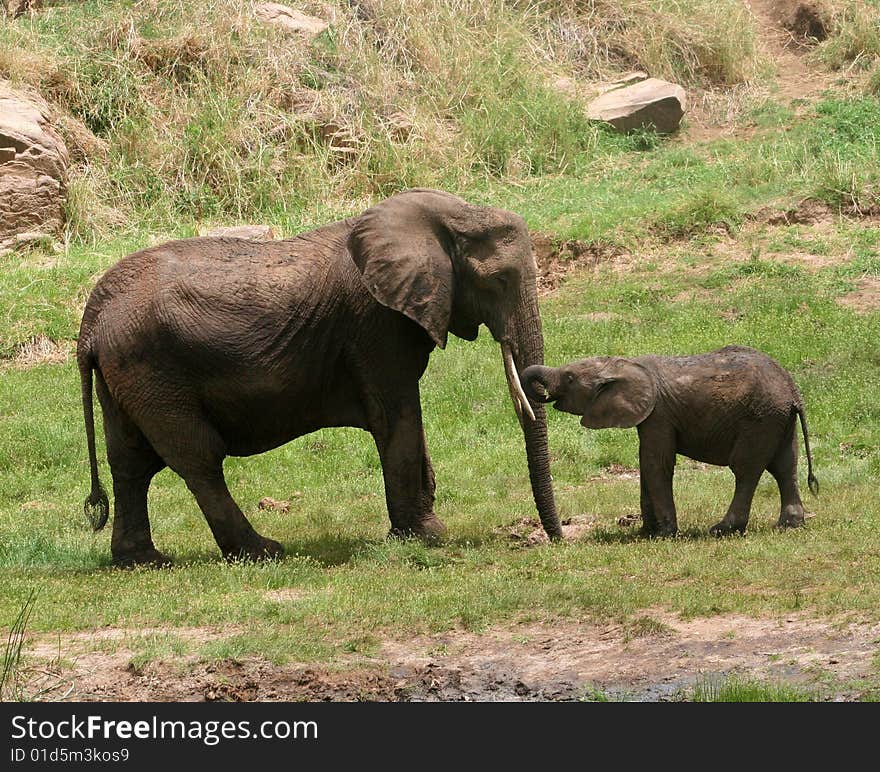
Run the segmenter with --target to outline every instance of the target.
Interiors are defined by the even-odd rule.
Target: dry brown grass
[[[14,356],[6,362],[8,366],[19,368],[27,368],[45,364],[55,364],[67,362],[73,353],[73,343],[69,341],[56,341],[44,335],[37,335],[16,346]]]
[[[757,64],[753,29],[739,0],[369,0],[303,3],[300,9],[330,21],[330,28],[311,42],[257,21],[248,4],[227,0],[201,3],[197,12],[180,0],[151,0],[133,5],[114,1],[97,8],[73,4],[49,7],[36,16],[0,22],[0,76],[37,89],[54,105],[77,167],[70,213],[72,237],[85,240],[128,221],[164,223],[186,219],[244,219],[292,210],[319,201],[367,199],[410,185],[461,187],[485,176],[517,179],[564,169],[575,155],[593,151],[598,138],[583,116],[582,99],[591,84],[634,67],[696,87],[729,86],[753,77]],[[562,77],[577,86],[566,92],[556,86]]]

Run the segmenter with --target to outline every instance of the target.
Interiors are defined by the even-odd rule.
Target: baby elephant
[[[798,489],[796,420],[800,417],[808,465],[808,482],[811,492],[818,494],[818,481],[813,474],[807,426],[802,399],[790,374],[766,354],[748,347],[729,346],[710,353],[692,356],[593,357],[555,368],[534,365],[523,370],[520,378],[526,394],[537,402],[554,402],[556,409],[582,416],[581,424],[587,428],[638,427],[640,448],[642,534],[664,536],[677,534],[677,522],[671,482],[677,453],[699,461],[731,467],[736,479],[735,495],[724,518],[709,530],[717,536],[746,530],[753,494],[765,468],[777,480],[782,501],[778,527],[796,527],[804,523],[804,511]]]

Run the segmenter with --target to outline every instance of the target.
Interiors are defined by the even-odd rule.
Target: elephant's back
[[[288,239],[264,242],[225,237],[200,237],[171,241],[129,254],[106,271],[98,281],[86,304],[79,339],[90,344],[116,345],[135,334],[158,334],[159,326],[171,337],[201,337],[205,343],[243,327],[270,326],[286,312],[289,324],[308,316],[307,310],[317,297],[330,298],[340,293],[339,282],[350,283],[354,264],[341,266],[348,229],[345,221]]]
[[[646,357],[647,363],[655,368],[660,386],[669,403],[685,423],[704,423],[715,431],[727,430],[740,421],[765,420],[788,422],[793,408],[801,404],[800,394],[790,374],[770,356],[756,349],[740,346],[729,346],[706,354],[670,358]]]
[[[791,374],[774,359],[764,352],[750,347],[740,346],[727,346],[707,356],[711,357],[716,368],[738,382],[743,396],[750,394],[756,408],[773,407],[787,413],[790,406],[800,404],[801,398]]]

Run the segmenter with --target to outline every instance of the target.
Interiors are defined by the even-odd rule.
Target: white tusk
[[[511,397],[518,415],[521,417],[524,411],[529,417],[534,422],[535,416],[527,397],[524,392],[514,364],[511,350],[506,344],[502,344],[502,351],[507,378],[511,393]]]

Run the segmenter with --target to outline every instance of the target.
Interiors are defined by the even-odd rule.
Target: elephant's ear
[[[403,314],[419,324],[440,348],[445,348],[452,309],[454,272],[452,262],[453,236],[444,223],[450,213],[467,206],[466,202],[450,194],[437,191],[414,189],[394,196],[369,209],[356,219],[348,240],[348,250],[361,273],[365,285],[378,302]]]
[[[653,411],[656,400],[656,391],[652,377],[648,370],[640,364],[623,358],[613,358],[602,370],[595,386],[595,394],[588,411],[584,413],[581,422],[583,426],[594,429],[611,428],[631,428],[645,420]]]

